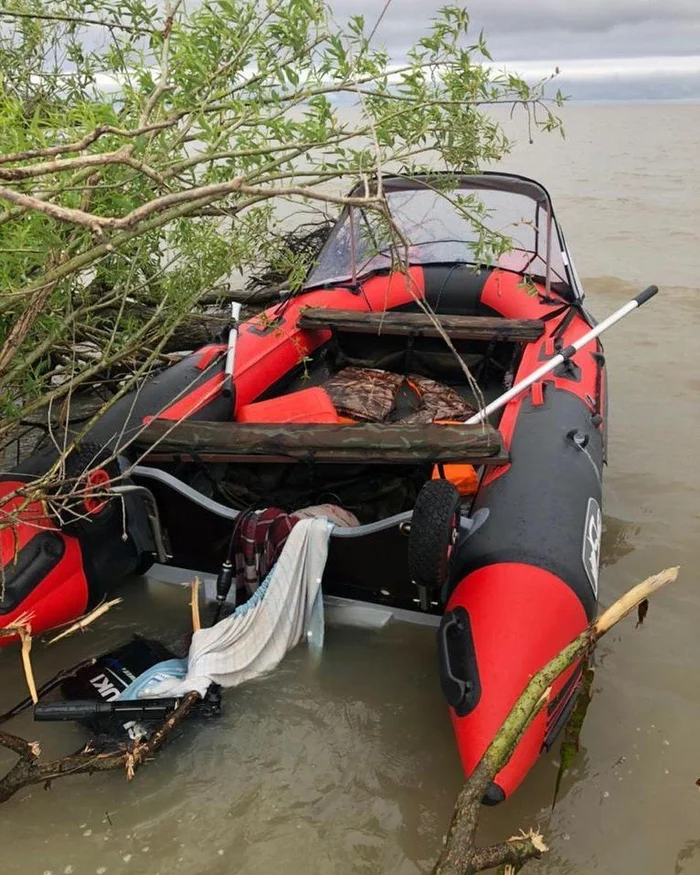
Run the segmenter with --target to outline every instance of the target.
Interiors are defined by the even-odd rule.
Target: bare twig
[[[200,582],[199,577],[195,577],[191,585],[191,599],[192,623],[193,631],[200,631],[201,627],[200,609],[199,602]]]
[[[384,4],[367,38],[368,42],[371,42],[375,35],[377,30],[381,23],[388,9],[391,4],[392,0],[385,0]]]
[[[0,17],[4,17],[69,23],[90,26],[97,26],[131,33],[139,35],[146,35],[152,32],[145,29],[116,22],[112,22],[86,17],[72,16],[57,14],[19,11],[13,10],[0,9]]]
[[[43,763],[39,760],[40,753],[38,745],[4,732],[0,732],[0,746],[8,748],[19,755],[19,760],[0,781],[0,803],[5,802],[19,790],[33,784],[49,785],[51,781],[68,775],[91,774],[95,772],[119,769],[135,770],[139,765],[143,764],[159,750],[172,732],[189,714],[200,697],[196,692],[191,692],[181,700],[178,706],[168,717],[161,726],[147,741],[130,743],[120,750],[108,753],[95,753],[86,747],[83,751],[51,762]]]
[[[112,135],[123,138],[134,139],[144,134],[169,128],[177,124],[181,117],[180,113],[132,130],[119,128],[111,125],[100,125],[76,141],[49,147],[0,154],[0,164],[13,163],[75,152],[82,152],[103,136]]]
[[[34,703],[38,702],[38,696],[30,656],[32,644],[31,627],[27,625],[19,627],[18,631],[21,641],[21,656],[26,680],[30,695]]]
[[[22,758],[28,760],[36,759],[40,754],[40,748],[37,742],[29,742],[18,736],[0,730],[0,746],[12,751],[17,754]]]
[[[163,29],[163,42],[161,52],[159,81],[148,100],[138,123],[142,127],[147,124],[152,113],[164,94],[168,89],[170,41],[170,36],[174,24],[175,16],[183,0],[177,0],[173,2],[167,1],[165,8],[165,19]]]
[[[122,603],[123,599],[120,597],[109,601],[105,602],[98,606],[82,618],[78,620],[62,632],[50,639],[47,643],[52,644],[69,636],[78,631],[82,631],[95,621],[105,614],[113,607]]]

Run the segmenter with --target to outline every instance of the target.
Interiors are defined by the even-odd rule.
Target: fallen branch
[[[192,621],[193,631],[200,631],[201,627],[199,600],[200,581],[198,577],[195,577],[191,585],[191,601]]]
[[[24,310],[13,325],[0,350],[0,376],[4,372],[14,355],[18,352],[28,333],[48,302],[56,287],[57,283],[49,283],[41,289],[36,290],[27,302]]]
[[[124,600],[120,597],[103,603],[99,605],[89,613],[72,624],[65,630],[49,640],[47,644],[53,644],[77,631],[82,631],[89,625],[102,616],[113,607],[121,603]]]
[[[38,701],[38,696],[32,668],[30,655],[32,643],[31,627],[25,626],[19,628],[18,633],[21,639],[21,654],[24,672],[27,684],[32,701],[36,704]]]
[[[540,857],[547,848],[540,834],[529,834],[508,842],[483,849],[477,848],[474,841],[482,799],[492,781],[509,760],[523,734],[546,701],[552,684],[570,665],[589,655],[598,640],[654,592],[677,578],[679,567],[673,567],[651,576],[624,595],[546,665],[533,676],[458,796],[444,848],[433,870],[433,875],[472,875],[485,869],[511,864],[517,869],[530,859]]]
[[[48,784],[53,780],[68,775],[90,774],[100,771],[127,770],[127,777],[131,778],[138,767],[146,762],[163,744],[171,733],[189,714],[200,697],[196,692],[190,692],[179,704],[158,729],[147,741],[130,743],[117,751],[105,753],[96,753],[87,747],[78,753],[45,763],[40,762],[40,750],[37,742],[29,742],[17,736],[0,731],[0,745],[18,754],[20,758],[0,782],[0,803],[5,802],[23,787],[39,783]]]
[[[38,700],[38,696],[32,668],[30,654],[32,642],[31,627],[32,614],[28,612],[20,615],[13,623],[9,624],[0,631],[0,637],[19,637],[21,642],[21,657],[26,681],[31,699],[35,704]]]
[[[677,578],[679,568],[674,567],[652,576],[623,596],[534,676],[525,689],[459,794],[443,851],[433,870],[433,875],[468,875],[499,866],[510,866],[517,872],[529,859],[538,858],[548,850],[540,833],[531,831],[484,848],[477,848],[474,841],[483,797],[491,782],[507,762],[532,721],[548,701],[552,684],[571,664],[588,656],[598,640],[654,592]],[[158,750],[170,733],[188,714],[199,697],[197,693],[189,693],[148,741],[131,743],[120,750],[108,753],[97,753],[86,748],[78,753],[49,763],[41,763],[38,744],[0,731],[0,745],[18,754],[19,760],[0,782],[0,803],[4,802],[20,789],[31,784],[46,783],[69,774],[81,774],[125,768],[130,779],[139,766]],[[193,623],[198,615],[197,595],[198,585],[193,583],[192,603]]]

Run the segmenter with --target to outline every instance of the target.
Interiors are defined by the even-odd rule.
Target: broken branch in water
[[[572,664],[588,656],[598,639],[658,589],[676,579],[679,568],[668,569],[647,579],[616,602],[532,678],[459,794],[443,851],[433,870],[433,875],[469,875],[499,866],[510,866],[517,872],[529,859],[538,858],[548,850],[541,833],[531,831],[485,848],[476,848],[475,839],[482,798],[491,782],[506,763],[529,725],[548,700],[552,683]],[[81,774],[125,768],[130,779],[138,766],[157,751],[171,732],[189,713],[199,698],[198,693],[189,693],[147,742],[131,742],[117,752],[97,753],[86,748],[78,753],[49,763],[41,763],[38,744],[0,731],[0,745],[18,754],[19,760],[0,781],[0,803],[5,801],[20,789],[31,784],[46,783],[69,774]],[[193,616],[195,599],[193,591]]]
[[[32,643],[31,628],[30,626],[19,627],[18,633],[21,639],[21,654],[24,671],[27,684],[32,701],[36,704],[38,701],[38,696],[32,668],[30,655]]]
[[[21,643],[21,657],[26,681],[32,701],[36,704],[38,700],[38,696],[32,668],[30,654],[32,642],[31,629],[32,613],[23,613],[13,622],[0,631],[0,637],[8,637],[19,636]]]
[[[487,869],[510,864],[519,869],[527,860],[539,857],[547,850],[541,835],[531,833],[503,844],[480,849],[474,843],[482,799],[493,779],[508,762],[520,739],[548,697],[548,692],[555,680],[570,666],[590,653],[598,640],[653,593],[677,578],[679,567],[673,567],[651,576],[624,595],[546,665],[533,676],[462,789],[458,796],[444,848],[433,870],[433,875],[470,875]]]
[[[160,748],[173,730],[186,718],[200,697],[198,693],[192,692],[184,697],[159,728],[148,740],[131,742],[115,752],[97,753],[86,746],[82,751],[47,763],[41,763],[39,745],[8,733],[0,731],[0,745],[18,754],[20,759],[0,781],[0,803],[4,802],[25,786],[41,783],[48,784],[53,780],[67,775],[90,774],[99,771],[110,771],[122,768],[126,769],[128,778],[132,777],[137,767],[142,764]]]
[[[0,630],[0,638],[11,637],[15,636],[20,637],[21,629],[30,629],[33,616],[32,612],[26,612],[21,615],[11,623],[1,629]]]
[[[195,577],[191,584],[191,601],[192,621],[193,631],[200,631],[201,627],[199,600],[200,581],[198,577]]]
[[[122,598],[116,598],[112,600],[105,602],[99,605],[92,611],[75,622],[62,632],[48,641],[48,644],[53,644],[77,631],[84,629],[112,608],[122,602]]]

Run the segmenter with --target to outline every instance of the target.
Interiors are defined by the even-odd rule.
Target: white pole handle
[[[468,426],[482,422],[492,413],[502,408],[510,401],[561,364],[569,359],[582,348],[628,314],[642,305],[658,292],[658,287],[651,285],[622,307],[602,321],[572,344],[553,357],[503,394],[465,421]]]
[[[226,358],[224,370],[225,380],[223,391],[224,395],[230,395],[232,392],[232,383],[235,359],[236,345],[238,330],[238,325],[241,309],[241,304],[236,302],[232,302],[231,307],[231,317],[233,321],[233,325],[229,332]]]

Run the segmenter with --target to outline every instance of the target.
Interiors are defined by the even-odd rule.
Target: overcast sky
[[[465,4],[471,15],[475,34],[483,27],[494,60],[511,66],[524,74],[545,75],[560,66],[565,84],[581,81],[580,97],[601,96],[595,89],[597,80],[614,83],[615,90],[633,88],[636,97],[645,96],[642,80],[649,80],[649,96],[656,96],[660,86],[666,96],[699,96],[700,78],[700,0],[468,0]],[[377,39],[385,44],[398,62],[408,45],[427,30],[431,18],[448,0],[392,0],[377,32]],[[376,21],[385,0],[330,0],[338,18],[361,12],[369,25]]]
[[[484,27],[493,53],[501,59],[576,59],[700,54],[700,0],[469,0],[465,4],[471,15],[475,30]],[[399,54],[415,37],[425,31],[428,20],[446,0],[392,0],[378,32],[382,41]],[[363,13],[368,23],[375,20],[383,5],[383,0],[331,0],[338,16]]]

